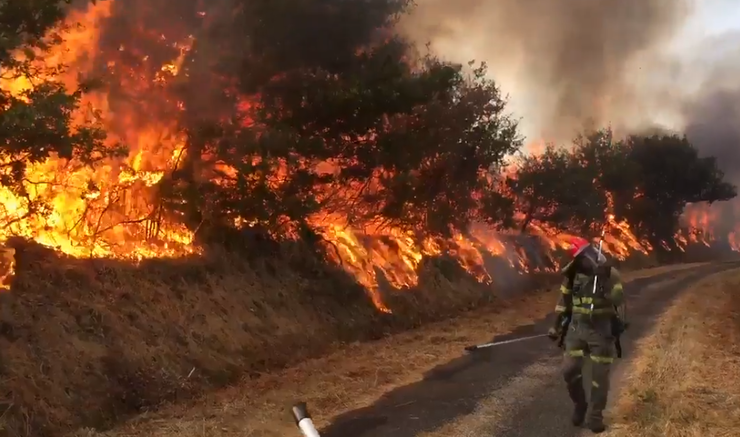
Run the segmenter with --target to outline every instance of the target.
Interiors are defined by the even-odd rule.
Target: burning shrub
[[[674,238],[679,230],[679,218],[689,203],[725,201],[736,197],[736,187],[724,181],[724,175],[718,168],[714,157],[700,158],[696,148],[684,138],[673,134],[649,135],[645,136],[633,135],[623,139],[615,139],[608,129],[577,136],[571,149],[548,147],[541,155],[527,156],[520,160],[515,176],[509,178],[507,183],[516,200],[518,210],[523,211],[522,231],[532,222],[545,223],[556,228],[581,233],[593,231],[594,224],[600,225],[604,217],[612,214],[613,220],[629,223],[632,234],[649,247],[675,248],[679,241]]]
[[[697,159],[688,143],[664,137],[673,146],[654,147],[647,136],[616,141],[608,130],[588,133],[576,139],[572,152],[550,148],[543,155],[526,157],[512,173],[506,160],[523,145],[516,121],[507,113],[505,100],[483,65],[466,68],[420,53],[394,31],[399,15],[406,12],[406,0],[355,2],[330,0],[265,2],[238,0],[211,2],[169,0],[89,3],[79,0],[62,26],[48,30],[65,12],[50,3],[42,5],[37,22],[30,23],[29,9],[6,10],[8,32],[21,35],[3,58],[9,69],[23,74],[4,81],[6,140],[4,148],[3,236],[20,235],[77,256],[131,256],[135,258],[177,256],[201,251],[195,240],[261,253],[266,239],[298,239],[324,251],[370,289],[377,287],[376,268],[386,273],[395,287],[412,285],[423,257],[455,252],[459,264],[479,278],[491,278],[481,272],[482,250],[528,268],[517,247],[506,247],[498,233],[482,231],[481,222],[498,231],[515,228],[541,236],[551,250],[556,250],[566,232],[588,233],[605,224],[610,230],[608,250],[618,256],[662,246],[674,237],[678,215],[687,202],[722,200],[734,194],[710,161]],[[65,90],[80,77],[96,77],[99,87],[70,94]],[[675,161],[658,159],[674,147],[684,157]],[[29,86],[31,74],[46,82]],[[129,154],[122,157],[120,143],[128,144]],[[671,181],[654,179],[671,172]]]

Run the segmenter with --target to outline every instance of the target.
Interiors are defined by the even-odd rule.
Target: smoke
[[[707,70],[697,93],[685,99],[682,110],[686,135],[704,155],[717,157],[720,167],[732,182],[740,184],[740,34],[729,33],[710,39],[703,46],[710,50],[702,58],[693,61],[697,68]],[[711,62],[712,58],[722,58],[716,62]],[[715,47],[711,50],[708,46]]]
[[[511,108],[521,117],[526,136],[563,143],[572,138],[574,132],[589,124],[610,125],[618,134],[661,130],[684,131],[703,156],[715,156],[728,181],[740,185],[740,33],[716,34],[693,48],[680,39],[691,30],[695,15],[713,8],[713,15],[729,14],[729,1],[702,2],[703,11],[695,0],[460,0],[455,2],[440,0],[417,0],[416,8],[400,24],[401,29],[418,44],[429,43],[432,53],[458,63],[474,59],[488,62],[492,76],[511,96]],[[740,200],[711,206],[718,234],[730,232],[740,218]],[[704,19],[700,26],[719,21],[716,16],[711,20]]]
[[[702,155],[716,157],[720,169],[724,171],[728,181],[740,186],[740,33],[727,33],[707,39],[700,47],[701,56],[690,63],[696,71],[695,76],[704,76],[699,82],[698,91],[684,99],[682,109],[684,129],[688,138],[699,150]],[[717,232],[724,234],[735,231],[740,218],[740,201],[736,199],[730,202],[713,205],[710,212],[717,218]]]
[[[713,90],[705,95],[699,100],[688,104],[686,109],[686,134],[692,142],[704,155],[716,157],[721,168],[730,180],[736,183],[740,182],[740,87],[735,89]],[[736,72],[740,75],[740,69]]]
[[[458,0],[419,0],[409,14],[403,16],[398,28],[419,45],[430,42],[433,53],[461,63],[473,58],[490,63],[493,76],[511,93],[513,108],[536,137],[559,141],[570,139],[575,130],[590,122],[621,129],[634,129],[656,124],[656,113],[677,112],[689,137],[706,153],[719,157],[724,170],[740,183],[740,122],[740,34],[723,35],[706,42],[704,58],[676,62],[664,54],[667,41],[680,29],[691,11],[691,0]],[[112,111],[135,114],[143,126],[152,119],[172,118],[172,92],[181,96],[193,118],[212,114],[225,100],[219,76],[236,73],[258,84],[280,71],[319,65],[330,70],[341,69],[360,47],[371,42],[394,14],[402,9],[404,0],[382,0],[374,2],[326,0],[312,2],[225,0],[206,2],[199,0],[113,1],[109,17],[103,21],[98,44],[97,68],[91,75],[107,78]],[[176,59],[188,42],[194,41],[186,67],[189,76],[177,88],[159,89],[157,80],[162,64]],[[694,82],[700,86],[692,93],[687,91]],[[144,105],[148,110],[122,110]],[[238,71],[223,71],[226,62],[228,68],[238,67]],[[89,3],[78,0],[80,10]],[[152,89],[140,88],[149,83]]]
[[[570,139],[575,130],[587,123],[610,123],[618,127],[640,120],[642,114],[649,113],[664,96],[658,95],[646,96],[646,87],[639,84],[646,70],[661,60],[655,55],[681,25],[690,10],[689,0],[499,0],[495,1],[475,0],[419,0],[416,8],[401,24],[402,29],[418,43],[430,42],[433,52],[461,63],[472,58],[490,63],[494,78],[512,93],[512,102],[536,136],[557,140]]]
[[[133,101],[132,94],[144,95],[148,107],[155,104],[150,90],[132,89],[131,83],[162,83],[156,79],[162,75],[161,66],[174,60],[187,48],[187,58],[183,64],[177,89],[168,84],[170,93],[175,92],[184,103],[191,121],[212,116],[214,112],[229,105],[223,89],[239,87],[238,91],[247,96],[258,92],[259,88],[276,76],[294,69],[319,67],[331,71],[341,70],[351,64],[357,50],[373,41],[404,6],[405,0],[344,1],[340,0],[321,0],[297,2],[290,0],[259,1],[251,0],[114,0],[109,14],[100,26],[98,67],[94,74],[106,78],[116,105]],[[166,108],[157,108],[155,115],[149,110],[140,114],[144,122],[160,115],[167,117]],[[83,9],[89,2],[76,0],[77,9]],[[164,105],[171,103],[171,99],[164,98],[159,101]]]
[[[656,54],[689,13],[689,0],[458,0],[418,0],[411,13],[402,16],[399,29],[420,46],[430,41],[433,53],[460,63],[473,58],[488,62],[495,77],[512,96],[512,109],[523,118],[523,125],[533,130],[529,135],[560,141],[567,139],[587,122],[609,123],[618,128],[638,124],[667,98],[645,83],[645,72],[660,62]],[[110,84],[121,84],[115,95],[117,101],[126,102],[131,89],[118,79],[127,69],[141,71],[145,62],[146,80],[156,76],[161,63],[177,57],[178,49],[172,42],[184,43],[191,36],[195,41],[188,65],[191,89],[178,91],[186,97],[188,112],[205,107],[191,118],[197,118],[214,112],[212,106],[223,104],[223,85],[212,77],[238,73],[245,84],[243,91],[248,94],[278,72],[317,64],[330,70],[344,68],[359,47],[371,42],[394,15],[402,10],[405,0],[352,1],[320,0],[310,2],[230,0],[207,2],[200,0],[132,0],[114,2],[111,16],[104,26],[100,44],[106,54],[126,48],[114,56],[119,73],[111,74],[107,61],[100,68],[111,77]],[[152,116],[148,110],[142,117]]]

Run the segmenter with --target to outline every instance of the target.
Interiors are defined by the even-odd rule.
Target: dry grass
[[[478,401],[475,409],[471,414],[462,415],[447,423],[438,429],[421,434],[416,437],[465,437],[496,436],[503,432],[503,427],[522,404],[522,399],[532,399],[538,397],[541,392],[554,384],[560,389],[560,356],[555,356],[547,360],[535,362],[520,370],[516,376],[488,396]],[[683,280],[684,275],[678,274],[661,281],[652,283],[642,291],[661,288],[670,287]],[[626,275],[630,279],[649,276],[664,269],[652,269],[633,273]]]
[[[250,402],[274,403],[276,408],[264,407],[265,420],[271,420],[283,398],[270,398],[267,393],[279,386],[288,387],[310,376],[316,389],[327,379],[336,379],[337,387],[324,390],[329,398],[315,402],[329,413],[353,406],[342,399],[341,390],[362,390],[370,399],[425,367],[446,359],[456,347],[450,339],[459,337],[460,342],[485,340],[495,332],[540,316],[552,306],[551,298],[532,292],[552,278],[522,277],[516,285],[506,284],[507,289],[525,300],[513,300],[498,308],[507,314],[491,313],[485,321],[444,324],[432,331],[419,331],[364,346],[353,343],[382,339],[389,335],[450,318],[491,302],[499,302],[496,289],[481,285],[464,272],[455,261],[431,260],[421,268],[419,287],[387,296],[395,315],[380,314],[368,300],[364,289],[338,267],[327,264],[306,246],[288,248],[264,241],[249,259],[234,260],[216,256],[204,259],[155,260],[136,266],[116,261],[66,259],[38,246],[17,245],[17,273],[12,292],[0,294],[0,407],[2,435],[12,437],[52,437],[84,426],[105,430],[131,417],[161,408],[163,404],[185,404],[204,394],[247,379]],[[402,362],[387,358],[397,356],[398,343],[413,345],[419,338],[436,335],[444,346],[399,349],[413,357]],[[229,397],[210,402],[215,411],[230,411]],[[328,355],[327,361],[315,363],[309,359]],[[385,364],[372,357],[384,357],[394,364]],[[341,371],[334,377],[326,363]],[[399,370],[399,363],[411,367]]]
[[[0,385],[0,408],[4,411],[2,432],[10,436],[51,436],[83,425],[106,428],[136,413],[159,407],[163,401],[176,401],[236,382],[241,377],[282,367],[311,355],[324,353],[345,334],[347,338],[382,328],[376,311],[349,277],[304,262],[304,272],[290,265],[291,259],[278,255],[271,259],[231,262],[227,259],[157,260],[138,266],[112,261],[90,261],[62,258],[39,247],[29,246],[18,249],[18,273],[11,293],[2,293],[0,333]],[[315,290],[322,286],[332,291],[344,289],[341,301],[331,300]],[[307,345],[306,335],[315,340]]]
[[[740,271],[735,270],[708,278],[681,297],[671,309],[665,313],[653,333],[640,342],[631,376],[627,377],[614,413],[615,425],[609,435],[613,437],[643,436],[648,437],[719,437],[740,435],[740,294]]]
[[[333,416],[371,403],[384,393],[395,387],[411,383],[421,378],[423,372],[439,364],[460,356],[467,345],[487,341],[494,335],[537,318],[551,310],[553,305],[552,295],[543,293],[513,301],[497,311],[479,311],[446,323],[426,326],[414,331],[403,333],[372,343],[356,343],[326,357],[305,362],[284,371],[264,376],[257,380],[244,382],[238,386],[208,397],[195,407],[176,408],[165,411],[158,417],[133,421],[106,436],[196,437],[206,435],[215,437],[241,435],[246,436],[275,437],[295,434],[295,426],[285,412],[293,402],[299,399],[307,401],[321,424]]]
[[[424,372],[435,366],[460,356],[465,345],[489,341],[492,336],[507,332],[516,326],[529,323],[548,314],[553,308],[556,290],[551,292],[529,295],[509,301],[497,308],[488,307],[445,322],[430,324],[414,331],[397,334],[377,342],[353,344],[326,357],[308,361],[286,370],[267,375],[202,399],[196,405],[171,407],[155,415],[141,417],[103,435],[109,437],[127,437],[142,436],[161,437],[244,436],[275,437],[295,434],[295,427],[286,412],[292,402],[298,399],[307,401],[318,418],[318,424],[324,424],[332,417],[341,413],[368,405],[390,390],[419,380]],[[683,265],[656,268],[625,274],[627,280],[650,276],[669,271],[679,271],[695,265]]]

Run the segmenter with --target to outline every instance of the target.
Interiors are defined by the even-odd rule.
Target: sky
[[[690,52],[700,47],[703,40],[732,32],[740,32],[740,1],[736,0],[699,0],[695,10],[685,27],[683,31],[676,39],[673,49],[682,51],[689,50]]]
[[[707,34],[717,34],[740,29],[740,2],[733,0],[706,0],[700,4],[696,13],[696,17],[689,27],[695,27],[692,30]]]

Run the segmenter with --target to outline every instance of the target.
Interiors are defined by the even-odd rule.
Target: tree
[[[524,215],[520,228],[523,233],[532,221],[542,222],[563,230],[574,232],[586,232],[593,228],[595,224],[602,222],[609,207],[608,200],[609,189],[616,181],[615,177],[623,173],[623,165],[621,143],[614,141],[612,132],[606,129],[581,133],[574,139],[570,148],[565,148],[549,145],[541,155],[531,155],[521,158],[516,173],[506,181],[510,192],[516,200],[516,209]]]
[[[736,187],[726,182],[713,157],[702,158],[686,138],[675,135],[633,135],[621,140],[615,139],[610,129],[583,132],[576,137],[571,148],[558,148],[551,145],[540,155],[521,158],[515,175],[507,179],[507,186],[516,208],[524,217],[520,225],[523,232],[532,221],[544,222],[558,229],[576,232],[586,232],[603,223],[607,214],[613,214],[617,220],[627,220],[634,234],[641,240],[646,239],[655,247],[663,247],[663,243],[670,244],[678,229],[680,217],[688,203],[724,201],[736,197]]]
[[[637,227],[642,236],[649,239],[652,243],[671,242],[678,228],[680,216],[688,203],[727,201],[737,196],[736,186],[724,181],[724,174],[718,169],[715,157],[700,157],[698,151],[684,136],[662,134],[647,136],[632,136],[628,138],[629,158],[633,165],[632,175],[634,187],[632,199],[623,202],[623,215]]]
[[[2,71],[2,79],[6,85],[0,91],[0,168],[0,184],[11,189],[18,195],[28,198],[29,214],[42,212],[45,208],[41,199],[31,199],[26,189],[27,181],[27,169],[29,165],[42,162],[51,157],[73,160],[79,165],[89,165],[108,156],[122,154],[125,150],[119,147],[105,147],[106,134],[92,122],[74,123],[73,114],[79,105],[80,98],[91,84],[81,84],[80,88],[71,92],[60,82],[55,80],[64,66],[46,67],[42,61],[51,44],[59,42],[59,35],[51,31],[65,15],[65,7],[70,1],[42,0],[37,1],[0,1],[0,67]],[[19,89],[14,89],[6,84],[21,83],[26,85]]]
[[[578,200],[575,194],[578,176],[570,170],[576,169],[572,164],[572,156],[565,150],[549,145],[541,155],[531,155],[522,157],[517,167],[516,174],[507,179],[507,187],[515,200],[516,209],[524,214],[520,231],[525,232],[530,223],[534,220],[549,223],[562,224],[568,220],[561,214],[562,208],[576,204]]]
[[[240,12],[217,27],[228,30],[199,43],[192,60],[219,66],[224,83],[233,84],[226,117],[191,117],[211,121],[191,130],[187,162],[162,192],[169,208],[181,213],[192,227],[232,227],[245,222],[274,228],[303,222],[319,211],[346,216],[353,225],[391,225],[427,233],[446,234],[453,228],[463,228],[474,215],[480,193],[487,187],[487,171],[521,146],[516,123],[505,111],[505,100],[494,83],[486,79],[484,64],[467,74],[462,66],[415,54],[407,43],[390,32],[395,16],[403,11],[406,2],[390,0],[375,2],[284,2],[246,2]],[[224,48],[216,62],[200,52],[203,47]]]

